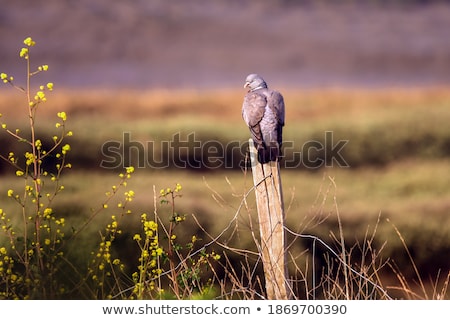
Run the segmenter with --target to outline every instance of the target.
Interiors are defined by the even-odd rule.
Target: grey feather
[[[281,155],[282,134],[282,130],[285,123],[285,108],[283,96],[277,91],[269,89],[263,78],[256,74],[250,74],[246,79],[245,87],[249,87],[249,92],[245,95],[242,110],[242,114],[244,121],[249,128],[253,140],[258,151],[258,158],[261,163],[278,160]]]

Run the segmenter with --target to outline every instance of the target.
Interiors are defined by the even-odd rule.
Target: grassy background
[[[369,235],[374,234],[374,245],[413,285],[417,279],[412,264],[394,227],[400,231],[423,278],[429,282],[429,291],[433,291],[434,280],[440,287],[450,268],[448,257],[450,253],[450,183],[448,176],[450,165],[450,133],[448,129],[450,91],[445,88],[355,90],[345,89],[332,89],[301,91],[284,89],[287,108],[285,139],[300,145],[311,139],[322,141],[325,131],[333,131],[335,138],[349,140],[342,153],[350,168],[326,167],[315,169],[281,169],[288,227],[299,232],[316,235],[333,246],[338,230],[338,213],[342,222],[346,243],[349,248],[362,243]],[[68,115],[68,128],[75,133],[70,142],[73,151],[70,156],[73,167],[62,179],[66,191],[58,197],[54,210],[70,219],[70,226],[77,229],[93,209],[100,207],[107,191],[118,182],[117,171],[100,168],[102,144],[110,140],[121,140],[123,132],[130,132],[133,140],[145,142],[169,140],[176,133],[188,134],[194,132],[201,141],[217,140],[224,144],[234,140],[247,141],[248,131],[240,117],[242,92],[230,91],[150,91],[146,92],[126,91],[63,91],[53,94],[39,111],[40,137],[52,137],[56,112],[65,110]],[[183,197],[177,200],[177,210],[187,215],[187,222],[178,236],[187,239],[194,234],[203,234],[193,217],[213,236],[218,235],[232,220],[234,225],[221,239],[230,245],[245,249],[255,249],[249,232],[257,222],[254,195],[244,196],[252,187],[251,173],[241,169],[237,163],[232,169],[201,170],[161,169],[144,168],[137,171],[127,187],[138,194],[131,207],[134,214],[126,219],[126,235],[131,235],[139,226],[140,213],[154,211],[154,187],[157,194],[161,188],[172,187],[178,182],[183,186]],[[0,112],[10,128],[25,127],[26,114],[22,112],[20,96],[6,91],[0,95]],[[17,205],[5,196],[9,188],[20,188],[22,181],[13,175],[14,170],[1,162],[0,202],[2,209],[10,213],[18,210]],[[113,206],[98,216],[79,240],[86,250],[96,243],[97,226],[103,226],[114,212]],[[2,156],[16,149],[17,143],[1,131],[0,141]],[[311,249],[311,241],[296,239],[291,250],[296,253]],[[134,258],[125,235],[122,250]],[[386,283],[394,282],[395,274],[386,271]],[[73,249],[73,254],[83,260],[80,249]],[[163,215],[167,208],[156,207]],[[204,233],[201,238],[209,240]]]
[[[287,122],[284,132],[284,141],[292,142],[294,147],[285,150],[286,158],[292,159],[292,152],[300,152],[305,142],[312,140],[325,144],[325,131],[332,131],[335,142],[341,139],[349,141],[342,151],[342,155],[351,167],[383,165],[409,158],[426,159],[444,158],[450,155],[450,133],[447,129],[447,120],[450,116],[450,94],[445,87],[420,89],[375,89],[371,90],[331,89],[302,91],[290,90],[285,91],[287,109],[286,113]],[[108,141],[122,142],[124,132],[129,132],[131,141],[136,141],[147,147],[150,141],[156,146],[153,150],[145,150],[144,154],[150,152],[155,159],[162,159],[161,141],[171,141],[178,132],[183,140],[192,132],[203,146],[207,141],[215,140],[226,146],[230,142],[246,142],[248,137],[248,129],[241,123],[241,92],[229,91],[151,91],[147,92],[127,91],[90,91],[55,93],[51,106],[47,105],[38,112],[46,119],[55,118],[57,110],[65,110],[71,117],[71,129],[77,133],[72,143],[77,152],[72,157],[79,167],[96,168],[105,158],[101,151],[103,144]],[[27,115],[19,108],[3,111],[9,127],[25,127],[19,122]],[[5,109],[10,105],[20,104],[20,100],[8,93],[1,95],[0,100]],[[240,170],[240,161],[243,155],[238,149],[226,156],[233,160],[232,167]],[[44,122],[41,129],[43,137],[51,137],[53,127]],[[181,156],[195,155],[198,159],[204,157],[190,145],[190,150]],[[5,148],[14,143],[0,135],[1,143]],[[136,166],[142,153],[133,155]],[[317,157],[324,159],[325,155],[319,152]]]

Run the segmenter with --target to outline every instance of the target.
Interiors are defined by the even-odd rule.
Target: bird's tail
[[[267,163],[271,161],[278,161],[281,155],[280,150],[278,143],[274,142],[273,143],[267,144],[264,143],[256,146],[258,155],[258,161],[263,164]]]

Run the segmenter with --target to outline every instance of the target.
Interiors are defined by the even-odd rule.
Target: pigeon
[[[264,79],[257,74],[251,74],[246,77],[244,88],[249,88],[249,92],[245,95],[242,110],[242,116],[249,129],[258,154],[258,161],[263,164],[272,161],[279,161],[281,156],[282,130],[285,123],[285,108],[283,96],[277,91],[269,89]]]

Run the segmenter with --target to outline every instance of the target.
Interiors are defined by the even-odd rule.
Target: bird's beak
[[[246,81],[248,82],[245,82],[244,88],[246,88],[250,86],[250,82]]]

